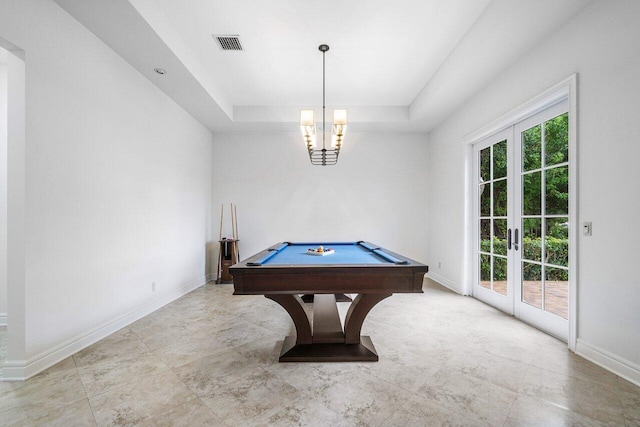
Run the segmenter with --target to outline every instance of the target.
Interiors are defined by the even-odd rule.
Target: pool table
[[[422,293],[423,276],[428,270],[427,266],[368,242],[358,241],[354,242],[334,242],[278,243],[229,268],[234,284],[234,295],[263,295],[281,305],[289,314],[296,328],[296,337],[289,336],[284,339],[279,362],[323,361],[378,361],[378,356],[370,337],[360,335],[362,325],[369,311],[379,302],[395,293]],[[358,294],[349,307],[343,326],[338,313],[335,294]],[[312,319],[307,313],[300,294],[314,294]],[[334,249],[332,254],[321,256],[308,254],[306,250],[320,247]]]

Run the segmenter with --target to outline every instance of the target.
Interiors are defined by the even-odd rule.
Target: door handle
[[[516,228],[514,231],[514,249],[517,250],[518,250],[519,240],[519,230]]]
[[[507,231],[507,246],[508,250],[510,250],[512,246],[512,230],[509,228]]]

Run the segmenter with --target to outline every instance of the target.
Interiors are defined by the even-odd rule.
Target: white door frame
[[[473,174],[473,148],[474,144],[518,123],[527,118],[565,99],[568,99],[569,125],[569,164],[571,165],[569,173],[570,198],[569,203],[569,244],[571,249],[569,253],[569,268],[571,272],[569,279],[569,316],[568,347],[574,352],[576,347],[577,331],[578,256],[577,238],[578,234],[578,209],[577,114],[577,74],[573,74],[542,93],[467,136],[462,139],[465,149],[465,231],[462,292],[466,295],[471,295],[473,290],[474,270],[476,252],[474,244],[475,238],[475,228],[474,193],[476,189],[476,180]]]

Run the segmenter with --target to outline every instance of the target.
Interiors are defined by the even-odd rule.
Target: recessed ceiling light
[[[166,71],[164,69],[160,68],[154,68],[154,70],[157,74],[162,75],[166,74]]]

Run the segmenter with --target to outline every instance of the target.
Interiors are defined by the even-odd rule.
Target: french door
[[[562,101],[474,145],[474,176],[477,180],[474,202],[475,222],[475,257],[474,296],[545,331],[566,341],[568,335],[569,249],[569,130],[568,101]]]

